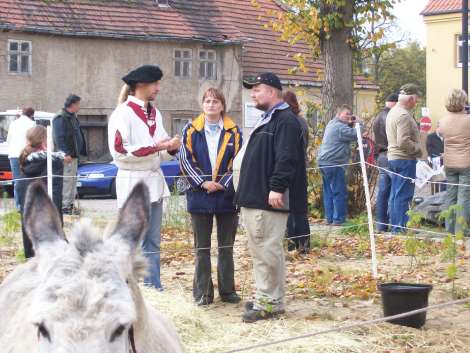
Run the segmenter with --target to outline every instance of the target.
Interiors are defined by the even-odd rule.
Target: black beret
[[[131,71],[121,79],[127,84],[130,85],[138,83],[150,83],[158,81],[162,79],[163,73],[161,69],[157,66],[153,65],[143,65]]]

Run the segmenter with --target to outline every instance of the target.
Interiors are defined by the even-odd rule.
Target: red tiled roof
[[[460,12],[462,8],[462,0],[429,0],[426,6],[421,13],[424,16],[434,15],[439,14]]]
[[[41,0],[0,0],[0,29],[56,34],[63,35],[157,40],[161,39],[202,41],[217,44],[236,42],[244,42],[242,65],[244,75],[254,75],[263,71],[271,71],[279,75],[283,80],[310,83],[321,85],[321,78],[323,74],[323,64],[319,61],[307,60],[306,65],[309,69],[308,73],[298,72],[290,75],[288,70],[297,64],[293,56],[298,52],[308,54],[309,50],[306,45],[298,44],[292,47],[287,43],[277,40],[279,36],[270,29],[264,27],[272,18],[267,15],[267,10],[283,10],[275,0],[257,0],[262,8],[253,7],[250,0],[170,0],[171,7],[159,7],[154,0],[138,0],[133,2],[125,0],[78,0],[46,3]],[[356,76],[355,84],[376,90],[377,86],[362,76]]]
[[[159,7],[155,0],[140,0],[136,1],[118,0],[113,1],[99,0],[80,0],[51,2],[47,3],[41,0],[0,0],[0,28],[14,30],[50,33],[64,35],[102,37],[147,39],[151,40],[160,39],[177,39],[198,40],[212,42],[223,42],[229,39],[235,41],[239,40],[239,32],[230,23],[219,16],[211,17],[204,14],[204,6],[191,6],[191,3],[200,1],[180,0],[174,1],[174,7]]]

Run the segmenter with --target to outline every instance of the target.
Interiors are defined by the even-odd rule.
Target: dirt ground
[[[184,220],[178,219],[177,227],[171,228],[169,222],[163,234],[162,249],[162,281],[165,287],[163,294],[145,289],[145,294],[156,307],[173,320],[181,336],[187,352],[223,352],[235,348],[352,323],[383,316],[380,295],[377,290],[377,283],[392,281],[430,283],[434,286],[429,299],[430,305],[452,300],[452,284],[447,277],[446,270],[449,264],[442,260],[443,247],[442,242],[426,241],[420,249],[416,263],[410,268],[410,257],[406,255],[405,239],[379,236],[377,240],[379,271],[379,280],[370,277],[370,257],[367,238],[363,235],[345,234],[340,230],[317,225],[313,226],[312,251],[308,254],[288,253],[286,257],[287,277],[286,314],[279,319],[253,324],[242,324],[240,318],[244,303],[233,305],[222,303],[217,297],[213,306],[199,307],[193,304],[191,296],[193,268],[192,237]],[[428,312],[425,328],[418,330],[386,323],[352,329],[342,332],[319,337],[308,338],[278,346],[252,350],[252,352],[424,352],[470,352],[470,305],[459,305]],[[251,263],[245,236],[241,230],[235,244],[236,288],[245,301],[253,295]],[[0,245],[0,281],[22,261],[19,251],[21,234],[17,231],[8,235],[2,234]],[[470,265],[467,252],[462,248],[458,263],[458,277],[455,283],[456,292],[459,297],[469,296]],[[95,205],[83,213],[93,219],[97,226],[102,227],[113,217],[113,212],[100,213],[96,203],[89,203]],[[200,319],[196,325],[200,331],[197,337],[187,331],[188,321]],[[212,251],[214,284],[216,285],[216,248]],[[225,337],[214,337],[210,330],[226,329]],[[66,217],[67,230],[79,219]],[[184,306],[184,318],[180,312]],[[175,308],[175,303],[182,308]]]

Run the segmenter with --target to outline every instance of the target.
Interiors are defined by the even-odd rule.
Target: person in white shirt
[[[122,207],[128,195],[139,181],[144,181],[150,190],[151,214],[149,228],[144,238],[143,245],[144,254],[149,259],[149,274],[144,280],[144,284],[158,289],[163,290],[160,279],[160,231],[161,227],[163,198],[168,197],[170,193],[160,166],[161,161],[177,153],[181,143],[179,136],[169,137],[163,126],[161,113],[151,104],[160,90],[160,84],[163,74],[158,66],[144,65],[128,73],[122,80],[126,83],[121,93],[118,106],[110,117],[108,125],[108,142],[110,152],[118,169],[116,180],[117,203],[118,209]]]
[[[21,174],[19,160],[20,155],[27,143],[26,137],[27,131],[35,126],[34,117],[35,110],[32,107],[23,108],[22,115],[12,122],[9,127],[7,137],[8,153],[12,174],[13,180],[20,178]],[[17,189],[18,187],[18,183],[14,181],[14,196],[15,206],[18,210],[20,207],[20,202]]]

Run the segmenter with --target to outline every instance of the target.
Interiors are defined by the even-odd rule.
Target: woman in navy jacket
[[[183,143],[180,150],[180,158],[181,170],[186,176],[191,187],[186,193],[188,211],[191,215],[195,246],[196,250],[195,271],[193,286],[193,296],[198,305],[207,305],[212,303],[214,298],[214,290],[211,275],[211,261],[210,256],[211,238],[214,215],[217,223],[218,257],[217,273],[218,283],[218,290],[222,301],[233,303],[238,303],[240,299],[235,290],[234,275],[233,246],[238,223],[238,212],[233,203],[234,192],[232,180],[232,163],[242,144],[242,136],[239,128],[226,113],[226,105],[223,93],[217,89],[211,87],[203,95],[202,103],[204,112],[187,125],[183,131]]]

